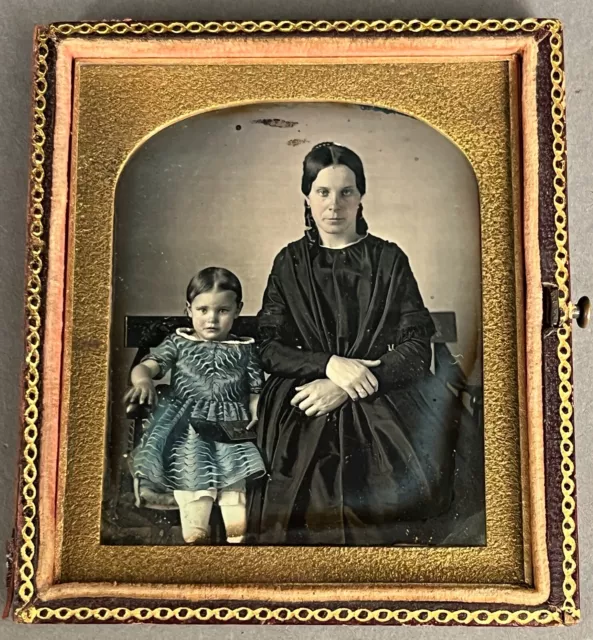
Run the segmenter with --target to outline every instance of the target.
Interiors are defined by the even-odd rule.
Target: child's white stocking
[[[186,491],[174,490],[174,496],[176,501],[179,506],[182,531],[183,538],[186,543],[191,544],[200,541],[205,541],[209,539],[209,522],[214,498],[202,491]]]
[[[219,494],[218,502],[220,507],[227,535],[227,542],[232,544],[243,543],[246,531],[246,495],[244,491],[228,490],[222,490]]]

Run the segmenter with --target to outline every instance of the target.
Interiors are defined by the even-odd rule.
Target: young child
[[[246,482],[266,474],[264,463],[254,443],[255,432],[250,430],[257,422],[257,402],[263,381],[263,374],[256,358],[254,339],[229,336],[231,329],[243,306],[241,284],[233,273],[223,268],[209,267],[199,272],[188,284],[186,311],[192,322],[192,329],[180,328],[155,348],[131,372],[132,387],[125,396],[125,402],[157,405],[157,397],[153,380],[171,371],[171,394],[160,401],[140,443],[132,455],[131,466],[138,497],[143,483],[158,493],[172,493],[179,508],[183,537],[187,544],[209,540],[209,521],[213,502],[218,499],[229,543],[243,542],[246,526]]]

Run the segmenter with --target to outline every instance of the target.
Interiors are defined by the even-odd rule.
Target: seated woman
[[[248,522],[251,542],[258,544],[388,545],[400,542],[430,542],[426,521],[446,512],[452,501],[456,442],[462,406],[454,395],[430,373],[432,320],[424,305],[406,255],[396,244],[368,234],[361,204],[367,185],[361,159],[351,149],[330,142],[316,145],[304,159],[302,189],[305,199],[306,236],[282,249],[275,259],[258,317],[262,365],[269,374],[259,404],[258,442],[270,475],[252,494]]]

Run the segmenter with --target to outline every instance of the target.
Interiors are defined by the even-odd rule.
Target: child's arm
[[[139,403],[137,404],[147,404],[151,406],[155,406],[157,402],[156,390],[152,379],[159,374],[160,368],[156,361],[148,359],[132,368],[131,379],[132,386],[124,396],[124,402],[127,404]]]
[[[251,418],[250,422],[246,428],[249,430],[253,428],[257,423],[258,419],[258,415],[257,411],[260,394],[250,393],[249,408]]]
[[[172,336],[168,336],[161,344],[154,348],[150,348],[150,354],[143,359],[142,362],[134,367],[131,373],[131,378],[132,388],[128,391],[124,397],[124,401],[128,404],[132,403],[147,404],[154,407],[157,403],[157,396],[155,387],[152,380],[156,377],[162,378],[174,365],[178,356],[177,348]]]
[[[258,403],[260,395],[264,382],[264,374],[260,363],[255,345],[252,345],[250,352],[249,362],[247,366],[247,372],[249,388],[249,407],[251,420],[246,429],[251,429],[257,424],[258,418]]]

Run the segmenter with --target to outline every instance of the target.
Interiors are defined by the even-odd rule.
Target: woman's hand
[[[142,405],[147,404],[153,407],[157,405],[157,398],[156,389],[152,380],[150,379],[144,379],[136,382],[126,393],[124,397],[124,402],[127,404],[140,404]]]
[[[330,359],[326,368],[326,374],[328,378],[347,393],[353,401],[365,398],[374,394],[379,388],[378,380],[368,368],[381,365],[381,360],[375,360],[353,359],[341,357],[333,355]]]
[[[316,417],[324,415],[344,404],[348,398],[348,394],[337,385],[328,379],[319,379],[297,387],[295,387],[296,393],[291,402],[293,406],[297,407],[309,417]]]

